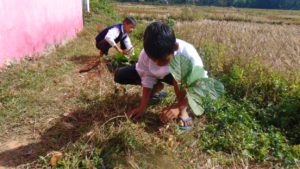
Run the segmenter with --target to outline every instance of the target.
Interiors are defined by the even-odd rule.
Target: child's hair
[[[131,16],[127,16],[123,21],[123,23],[130,24],[136,26],[137,23],[135,19]]]
[[[162,59],[171,54],[175,51],[176,41],[175,35],[173,29],[166,24],[161,22],[154,22],[147,26],[147,27],[144,34],[144,42],[143,40],[144,49],[148,56],[153,59]]]

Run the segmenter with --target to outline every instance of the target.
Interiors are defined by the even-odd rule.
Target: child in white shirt
[[[133,47],[130,40],[129,35],[130,33],[134,31],[136,24],[136,20],[132,17],[126,17],[123,21],[123,23],[110,26],[103,30],[97,35],[95,39],[96,41],[96,46],[100,51],[100,55],[106,54],[107,55],[108,54],[108,50],[112,47],[114,47],[119,53],[128,54],[128,50],[129,50]],[[116,44],[120,41],[121,47],[121,48]]]
[[[128,54],[132,49],[133,51],[133,46],[131,43],[129,36],[130,33],[133,32],[136,26],[136,20],[132,17],[126,17],[123,21],[123,23],[113,25],[108,27],[103,30],[97,35],[95,39],[96,41],[96,46],[100,51],[100,59],[104,54],[107,55],[109,50],[111,47],[115,48],[118,52],[124,54]],[[99,61],[92,65],[89,65],[85,68],[84,68],[79,71],[80,73],[85,72],[90,70],[101,62]],[[116,44],[120,42],[120,47]]]
[[[158,91],[162,90],[163,86],[162,82],[169,84],[174,86],[175,93],[178,101],[177,105],[170,107],[164,109],[160,116],[161,121],[165,123],[179,116],[180,117],[181,129],[186,130],[191,128],[192,124],[192,120],[187,112],[187,100],[185,91],[180,90],[176,81],[170,73],[168,65],[174,55],[176,55],[189,58],[193,64],[203,67],[203,63],[195,48],[190,44],[182,40],[176,39],[174,32],[169,26],[161,22],[154,22],[147,27],[144,34],[144,50],[141,51],[137,64],[130,66],[118,69],[115,74],[115,82],[122,84],[129,84],[142,85],[143,89],[142,99],[139,106],[126,114],[130,117],[136,119],[140,118],[143,113],[146,109],[151,96]]]

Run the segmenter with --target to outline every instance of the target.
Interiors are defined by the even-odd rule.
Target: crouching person
[[[168,66],[174,55],[189,58],[192,62],[195,65],[203,67],[203,63],[195,48],[190,44],[182,40],[176,38],[173,30],[167,25],[161,22],[154,22],[147,27],[144,33],[143,49],[140,54],[138,62],[134,65],[120,68],[115,72],[115,82],[122,84],[142,85],[142,97],[138,107],[128,112],[127,114],[130,118],[137,119],[141,117],[146,110],[150,100],[154,94],[160,92],[163,88],[163,82],[173,86],[177,100],[177,105],[170,107],[166,107],[161,113],[160,118],[163,123],[166,123],[176,118],[179,118],[180,124],[180,129],[187,130],[192,127],[192,119],[187,111],[187,106],[188,104],[185,91],[179,89],[178,84],[171,74]]]

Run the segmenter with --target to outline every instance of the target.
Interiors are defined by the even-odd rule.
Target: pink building
[[[83,26],[82,7],[82,0],[0,0],[0,67],[11,61],[18,60],[26,56],[30,56],[41,52],[50,45],[61,43],[64,40],[74,38],[78,32],[82,30]]]

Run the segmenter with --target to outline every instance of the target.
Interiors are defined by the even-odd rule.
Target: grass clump
[[[206,113],[208,123],[205,127],[204,131],[199,134],[199,147],[207,151],[222,151],[231,154],[241,155],[246,159],[253,161],[253,160],[262,161],[272,160],[281,161],[287,165],[296,163],[299,159],[299,149],[295,146],[291,145],[286,136],[284,136],[280,130],[271,124],[266,125],[262,125],[260,120],[256,120],[256,111],[253,105],[247,101],[240,101],[238,102],[229,98],[223,98],[225,99],[215,102],[208,102]]]
[[[162,143],[155,144],[151,144],[149,140],[154,140],[148,134],[144,132],[140,126],[125,121],[125,122],[118,123],[113,122],[108,125],[108,130],[106,131],[100,128],[96,127],[92,136],[90,137],[84,138],[76,144],[76,150],[74,147],[70,147],[70,152],[66,151],[64,158],[60,160],[56,168],[134,168],[138,167],[145,168],[157,168],[171,166],[174,168],[178,168],[174,162],[172,157],[168,155],[168,150],[164,147]]]
[[[210,43],[205,45],[203,50],[205,54],[206,65],[213,76],[221,78],[226,90],[226,97],[216,102],[207,101],[206,110],[206,117],[209,123],[205,128],[200,137],[200,147],[208,151],[223,151],[232,154],[241,154],[248,159],[261,161],[272,160],[282,161],[285,164],[294,164],[299,162],[299,125],[296,121],[300,120],[298,113],[300,111],[299,78],[288,79],[281,76],[277,73],[271,72],[259,63],[254,61],[244,65],[240,61],[227,63],[224,58],[226,58],[221,45],[213,45]]]
[[[113,7],[110,1],[108,0],[92,0],[90,1],[91,11],[97,13],[102,12],[109,15],[115,15],[115,10],[114,12]]]

